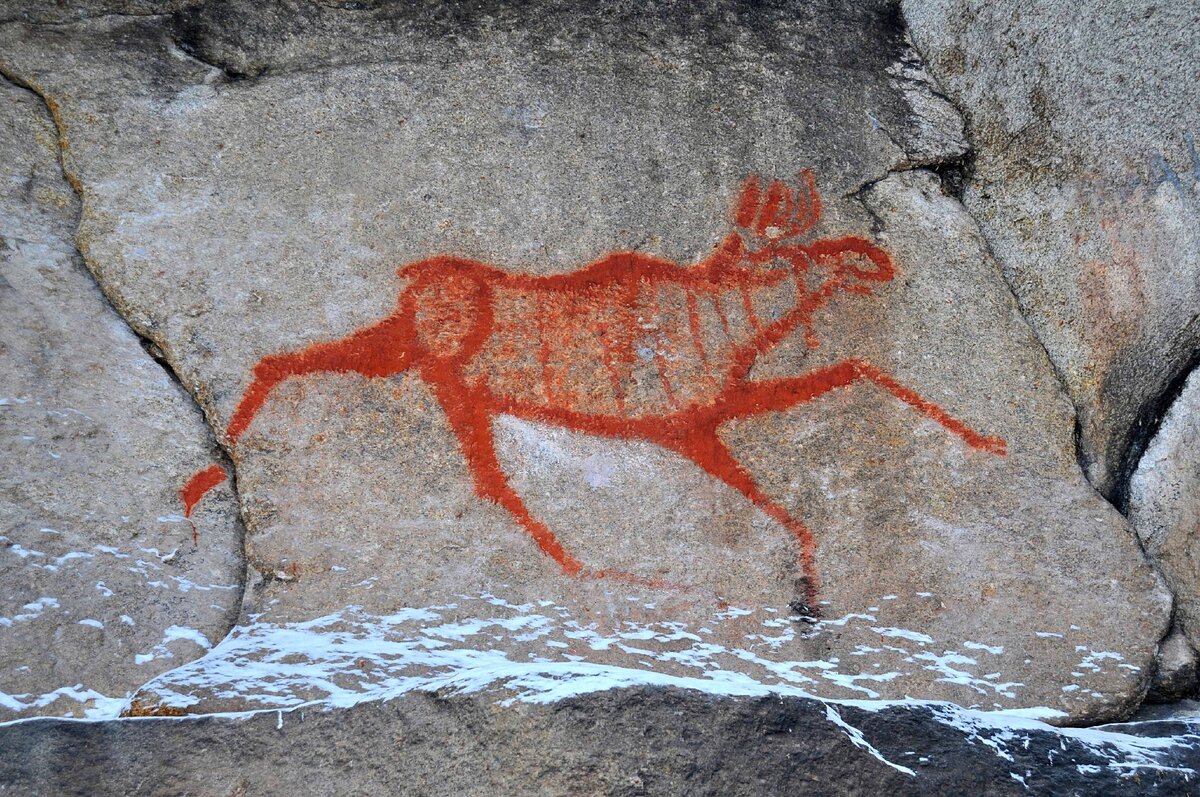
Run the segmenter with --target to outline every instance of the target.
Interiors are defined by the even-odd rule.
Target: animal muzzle
[[[852,236],[839,239],[817,241],[807,247],[808,253],[817,264],[832,266],[835,273],[873,282],[886,282],[895,278],[896,270],[891,258],[886,251],[861,238]]]

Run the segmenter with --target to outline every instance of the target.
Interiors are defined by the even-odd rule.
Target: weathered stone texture
[[[1087,797],[1185,794],[1193,789],[1200,756],[1197,720],[1169,720],[1075,732],[1032,727],[1026,722],[959,713],[951,707],[895,706],[873,710],[794,698],[730,699],[685,690],[640,689],[603,692],[546,705],[500,708],[480,697],[418,694],[339,710],[315,708],[242,717],[200,717],[90,723],[51,721],[0,727],[0,776],[9,794],[164,795],[312,794],[527,795],[1043,795]]]
[[[1068,387],[1079,413],[1081,458],[1096,489],[1119,502],[1168,385],[1191,366],[1200,344],[1200,166],[1196,138],[1200,133],[1200,53],[1195,32],[1200,23],[1200,8],[1195,3],[1109,2],[988,3],[971,0],[907,0],[903,6],[912,36],[944,90],[966,116],[973,148],[963,200],[982,228],[1029,321]]]
[[[42,714],[79,716],[92,709],[104,715],[147,679],[200,655],[228,632],[240,608],[242,567],[240,527],[234,502],[227,488],[197,514],[205,532],[198,544],[180,511],[178,490],[185,478],[217,454],[198,410],[112,310],[83,266],[71,241],[80,208],[59,167],[57,133],[43,102],[31,92],[0,79],[0,359],[0,719]]]
[[[1185,634],[1177,628],[1160,643],[1156,666],[1156,673],[1146,697],[1147,703],[1166,703],[1188,699],[1196,694],[1198,682],[1198,660],[1197,655]]]
[[[1156,561],[1175,596],[1176,622],[1193,648],[1200,647],[1200,378],[1194,370],[1170,406],[1156,434],[1145,451],[1131,480],[1129,490],[1130,519],[1150,556]],[[1186,662],[1186,653],[1177,650],[1173,657]],[[1195,683],[1195,661],[1193,652],[1191,666],[1193,687]]]
[[[480,481],[427,370],[374,379],[355,373],[314,373],[279,384],[230,453],[236,466],[255,584],[248,605],[259,623],[295,624],[354,611],[381,616],[436,606],[438,623],[476,621],[503,601],[521,611],[460,642],[518,660],[590,661],[681,676],[731,672],[839,697],[928,697],[984,706],[1051,706],[1070,722],[1124,715],[1143,695],[1171,607],[1124,520],[1089,488],[1076,465],[1071,408],[971,219],[930,173],[891,171],[960,160],[966,148],[960,119],[929,85],[892,4],[614,7],[597,15],[580,4],[546,4],[536,15],[517,5],[262,8],[260,3],[209,3],[163,18],[106,17],[51,27],[14,23],[0,28],[0,65],[42,93],[61,116],[66,168],[83,193],[79,248],[118,310],[161,350],[217,429],[225,431],[262,358],[337,339],[389,316],[406,284],[395,269],[420,258],[453,253],[533,277],[574,272],[610,252],[638,251],[665,274],[709,256],[730,230],[738,188],[749,174],[787,180],[811,166],[825,207],[811,240],[855,236],[889,252],[896,272],[864,292],[839,295],[815,313],[809,343],[799,331],[755,362],[750,379],[797,377],[853,358],[868,361],[908,388],[863,380],[776,413],[754,407],[721,429],[721,438],[766,494],[814,530],[823,624],[805,623],[797,537],[703,469],[658,444],[565,431],[550,418],[487,417],[500,466],[529,507],[591,571],[623,571],[640,579],[568,577],[535,546],[512,512],[480,497]],[[263,705],[223,677],[242,678],[237,635],[198,667],[158,680],[141,697],[200,711]],[[272,694],[286,704],[409,674],[394,661],[378,672]],[[574,629],[550,645],[527,629],[531,611],[558,606]],[[656,629],[619,645],[580,637],[580,627],[601,638],[631,627]],[[657,343],[636,356],[674,362]],[[942,410],[971,429],[951,433]],[[658,316],[628,322],[657,330]]]
[[[34,24],[58,24],[106,16],[151,16],[177,12],[192,4],[187,0],[73,0],[69,2],[25,2],[21,0],[0,4],[0,24],[17,21]]]

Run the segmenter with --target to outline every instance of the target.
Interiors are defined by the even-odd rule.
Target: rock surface
[[[102,296],[71,243],[79,214],[78,200],[60,171],[56,130],[43,102],[33,93],[0,79],[0,363],[0,653],[0,719],[42,714],[110,716],[134,689],[153,676],[196,657],[225,636],[238,614],[242,590],[241,530],[230,491],[221,489],[196,515],[205,532],[198,545],[179,505],[179,487],[190,474],[219,455],[193,402],[144,349]]]
[[[304,7],[277,13],[231,1],[149,18],[108,16],[49,27],[16,22],[0,27],[0,69],[34,88],[56,112],[67,171],[84,198],[77,244],[116,309],[159,349],[222,435],[236,467],[253,581],[245,624],[195,666],[164,675],[138,695],[137,711],[213,711],[392,695],[409,687],[473,679],[553,696],[560,681],[593,677],[602,665],[630,683],[761,684],[835,697],[925,697],[987,707],[1046,706],[1067,723],[1123,716],[1142,698],[1171,604],[1122,517],[1089,488],[1076,464],[1071,408],[970,217],[929,172],[900,170],[959,161],[966,151],[960,119],[929,85],[891,4],[819,8],[780,3],[731,10],[650,5],[591,18],[582,4],[548,4],[537,17],[501,3],[484,11],[455,6]],[[739,302],[733,270],[702,284],[699,297],[672,286],[686,266],[728,251],[721,242],[766,247],[786,233],[801,243],[783,294],[763,287]],[[818,294],[833,285],[793,335],[765,344],[735,393],[716,393],[735,359],[727,342]],[[792,220],[753,229],[738,191],[751,175],[793,184]],[[597,268],[632,269],[640,286],[609,315],[591,309],[619,294],[597,284],[545,277],[575,273],[615,252],[636,252]],[[397,277],[396,269],[439,254],[460,257],[455,272],[441,260]],[[373,336],[314,349],[392,317]],[[810,167],[824,206],[808,201],[803,168]],[[815,573],[807,565],[804,523],[815,538]]]
[[[1200,647],[1200,498],[1200,378],[1194,370],[1167,412],[1156,434],[1147,448],[1130,482],[1129,493],[1129,516],[1147,552],[1158,564],[1165,579],[1175,595],[1177,624],[1193,648]]]
[[[1195,717],[1082,730],[1060,730],[1019,718],[967,712],[946,705],[840,706],[796,698],[724,699],[688,690],[613,690],[545,705],[519,705],[502,709],[477,696],[412,694],[398,700],[360,705],[351,709],[266,712],[243,718],[203,717],[88,723],[48,720],[0,727],[0,778],[8,794],[167,795],[307,794],[538,795],[777,795],[879,794],[896,795],[1175,795],[1194,791],[1200,759],[1200,726]],[[60,765],[67,757],[74,763],[69,774]]]
[[[965,114],[974,150],[962,201],[981,227],[1027,318],[1066,383],[1079,413],[1080,455],[1093,485],[1118,503],[1169,385],[1193,364],[1200,342],[1200,159],[1195,138],[1200,134],[1200,68],[1195,31],[1200,23],[1200,9],[1193,3],[1126,2],[1057,0],[1032,4],[977,3],[972,0],[908,0],[902,5],[914,41],[947,94]]]
[[[1176,628],[1160,643],[1155,676],[1146,697],[1147,702],[1164,703],[1188,699],[1194,697],[1197,691],[1200,662],[1195,651],[1182,631]]]

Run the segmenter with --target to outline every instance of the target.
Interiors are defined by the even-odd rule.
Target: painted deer
[[[406,265],[397,272],[407,282],[391,315],[342,339],[262,358],[227,428],[228,441],[235,444],[280,382],[321,371],[387,378],[414,369],[431,388],[457,437],[479,496],[506,509],[544,552],[569,575],[639,579],[612,571],[589,569],[562,546],[551,529],[532,515],[500,466],[493,438],[493,418],[505,414],[611,438],[650,441],[683,456],[740,493],[795,535],[800,553],[805,609],[815,615],[819,582],[813,533],[767,494],[719,437],[720,426],[729,420],[792,408],[841,387],[869,381],[942,425],[972,447],[1004,455],[1005,441],[978,433],[866,361],[850,359],[798,376],[759,380],[749,378],[756,360],[799,330],[815,349],[814,314],[838,294],[870,295],[873,286],[892,279],[896,271],[888,252],[859,237],[805,241],[819,220],[822,208],[812,172],[804,171],[797,192],[778,180],[764,187],[755,176],[745,181],[734,214],[735,227],[707,258],[688,266],[639,252],[615,252],[571,273],[539,277],[510,272],[473,260],[443,254]]]

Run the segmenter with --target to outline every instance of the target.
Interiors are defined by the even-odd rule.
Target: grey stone
[[[259,713],[248,717],[200,717],[83,723],[50,720],[0,727],[0,778],[8,794],[113,795],[367,794],[474,795],[1058,795],[1095,796],[1181,794],[1192,792],[1200,759],[1196,717],[1065,732],[1013,718],[989,717],[944,706],[842,707],[798,698],[730,699],[681,690],[644,688],[587,695],[550,705],[499,707],[478,696],[412,694],[397,700],[334,710],[314,708]]]
[[[190,473],[220,457],[191,398],[151,358],[106,301],[80,261],[71,240],[79,212],[77,199],[60,172],[57,133],[43,102],[34,94],[0,79],[0,333],[0,649],[0,719],[38,715],[81,716],[88,712],[107,716],[149,677],[201,655],[227,633],[240,609],[242,565],[240,525],[229,489],[219,490],[196,517],[205,530],[198,543],[180,510],[178,489]]]
[[[1200,717],[1200,701],[1190,698],[1184,698],[1165,703],[1144,703],[1130,719],[1129,723],[1175,721],[1190,722]]]
[[[1196,653],[1183,632],[1177,628],[1160,643],[1156,666],[1155,676],[1147,695],[1147,701],[1161,703],[1188,698],[1196,694],[1198,682],[1198,663]]]
[[[980,225],[1023,311],[1069,389],[1079,415],[1080,455],[1093,485],[1118,503],[1168,386],[1190,367],[1200,346],[1200,167],[1196,138],[1200,133],[1200,7],[1193,3],[1052,0],[1029,4],[985,3],[969,0],[906,0],[902,6],[914,40],[948,95],[965,115],[974,149],[962,200]]]
[[[0,67],[40,92],[58,112],[67,168],[84,197],[78,245],[119,312],[159,349],[223,436],[262,359],[338,339],[389,316],[406,284],[396,267],[446,252],[535,277],[572,272],[614,251],[634,250],[685,266],[710,255],[730,230],[738,189],[748,174],[788,180],[811,165],[825,204],[814,238],[858,237],[888,251],[898,273],[866,295],[841,295],[814,315],[809,340],[799,331],[753,364],[758,382],[865,359],[979,433],[975,438],[893,384],[910,407],[868,380],[793,408],[726,423],[721,438],[773,502],[814,529],[822,605],[810,607],[796,537],[711,474],[658,444],[566,431],[549,416],[489,418],[499,464],[524,502],[592,572],[632,574],[637,579],[568,577],[536,547],[513,514],[484,499],[426,371],[373,379],[356,373],[316,373],[280,383],[230,452],[237,474],[254,582],[245,623],[201,662],[156,679],[139,696],[138,711],[212,711],[394,693],[397,684],[446,678],[456,662],[503,662],[486,676],[518,692],[547,675],[600,664],[658,682],[763,684],[837,697],[925,697],[984,707],[1050,707],[1064,723],[1124,716],[1143,695],[1171,604],[1122,517],[1089,488],[1076,464],[1071,408],[1043,351],[1021,317],[974,222],[928,171],[893,171],[956,162],[966,150],[960,119],[930,85],[891,4],[818,8],[793,4],[609,7],[549,3],[533,14],[514,4],[261,9],[261,4],[213,3],[162,18],[105,17],[53,27],[15,23],[0,27]],[[487,349],[516,385],[537,392],[529,346],[502,356]],[[581,395],[596,378],[598,355],[567,380]],[[658,366],[646,366],[639,400],[653,401]],[[688,317],[682,294],[663,298],[666,316]]]
[[[15,2],[0,4],[0,24],[17,21],[32,24],[57,24],[107,16],[152,16],[177,12],[189,5],[189,0],[72,0],[72,2]]]
[[[1193,370],[1163,419],[1157,433],[1145,451],[1130,482],[1129,493],[1129,516],[1147,551],[1157,563],[1175,596],[1178,622],[1193,647],[1200,646],[1200,498],[1200,378]]]

